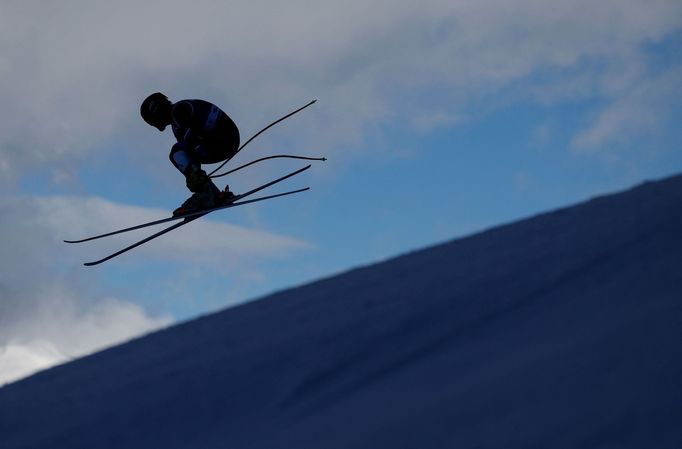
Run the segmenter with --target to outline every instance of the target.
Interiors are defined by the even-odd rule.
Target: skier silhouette
[[[169,157],[173,165],[185,176],[188,189],[193,193],[182,205],[173,212],[174,217],[214,207],[234,195],[226,188],[224,193],[218,189],[205,171],[201,169],[201,164],[208,164],[220,162],[230,158],[237,152],[240,141],[239,130],[230,117],[218,107],[207,101],[196,99],[183,100],[173,103],[162,93],[158,92],[147,97],[141,105],[141,116],[146,123],[162,131],[170,124],[177,141],[172,147]]]

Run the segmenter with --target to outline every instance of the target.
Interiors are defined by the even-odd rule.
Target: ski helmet
[[[144,121],[150,125],[155,127],[161,131],[163,131],[170,121],[171,108],[172,104],[166,96],[160,92],[156,92],[147,97],[141,104],[140,112]]]

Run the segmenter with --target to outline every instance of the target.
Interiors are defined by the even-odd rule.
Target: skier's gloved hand
[[[204,170],[199,169],[192,171],[186,175],[186,184],[188,188],[191,192],[197,192],[201,191],[207,182],[210,182],[210,178]]]

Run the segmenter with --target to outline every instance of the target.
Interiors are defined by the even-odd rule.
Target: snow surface
[[[53,369],[0,389],[0,448],[633,448],[682,449],[682,175],[461,239],[275,294],[256,302],[191,321]]]

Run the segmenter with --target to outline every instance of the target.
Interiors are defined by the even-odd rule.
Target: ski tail
[[[200,215],[192,218],[184,220],[164,229],[141,240],[127,247],[109,255],[97,261],[89,262],[84,263],[85,266],[92,266],[100,264],[117,256],[135,248],[166,233],[167,233],[196,219],[200,218]]]

